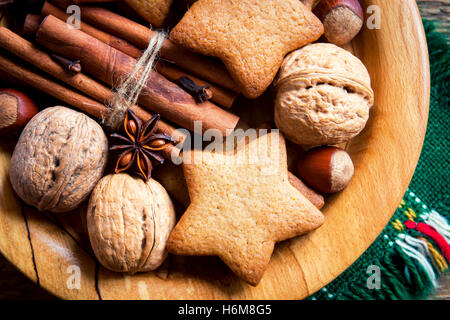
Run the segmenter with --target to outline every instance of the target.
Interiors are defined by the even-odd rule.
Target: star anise
[[[153,159],[162,164],[165,159],[158,153],[170,144],[174,142],[170,136],[162,133],[155,133],[160,117],[159,113],[152,116],[153,117],[143,124],[141,120],[135,115],[133,111],[127,110],[123,125],[126,136],[118,133],[114,133],[110,136],[119,140],[124,144],[115,145],[110,148],[111,151],[118,150],[122,151],[119,156],[115,168],[115,173],[119,173],[128,170],[135,164],[139,171],[140,175],[146,180],[150,179],[153,166],[151,160]]]

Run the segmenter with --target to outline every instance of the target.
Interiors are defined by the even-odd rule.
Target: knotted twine
[[[146,84],[150,76],[157,58],[160,50],[166,37],[162,32],[155,32],[150,40],[147,48],[135,65],[132,71],[116,90],[115,93],[109,101],[108,106],[110,113],[106,123],[109,127],[115,130],[120,127],[124,120],[126,111],[136,103],[143,88]]]

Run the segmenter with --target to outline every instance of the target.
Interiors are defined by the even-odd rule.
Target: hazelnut
[[[84,114],[65,107],[52,107],[43,110],[30,120],[22,132],[17,143],[12,155],[9,175],[12,187],[22,200],[42,211],[65,212],[75,209],[83,200],[87,198],[97,182],[102,176],[107,161],[108,145],[107,138],[99,124]]]
[[[317,191],[328,194],[338,192],[346,188],[353,176],[354,172],[353,162],[347,152],[337,147],[326,146],[312,149],[306,152],[299,160],[296,167],[297,173],[303,181]]]
[[[0,128],[1,132],[13,133],[19,131],[27,124],[30,119],[36,115],[39,111],[32,99],[26,94],[14,89],[6,88],[8,89],[0,89]]]
[[[322,22],[324,26],[324,35],[327,40],[332,43],[340,46],[349,42],[358,34],[362,27],[364,19],[363,11],[358,0],[322,0],[313,11]]]
[[[276,88],[275,109],[274,119],[277,126],[289,140],[297,144],[308,147],[326,145],[334,145],[346,142],[358,135],[364,128],[369,118],[369,112],[374,102],[374,96],[368,71],[360,60],[349,52],[333,44],[327,43],[315,43],[292,52],[285,57],[275,83]]]
[[[176,220],[175,211],[171,200],[165,189],[155,180],[151,179],[146,182],[141,179],[124,173],[104,176],[99,182],[92,193],[89,202],[87,214],[87,224],[90,241],[94,252],[100,263],[107,269],[118,272],[134,273],[154,270],[159,267],[167,256],[166,244]]]

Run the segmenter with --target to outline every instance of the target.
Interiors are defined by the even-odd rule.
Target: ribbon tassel
[[[436,242],[446,260],[450,262],[450,246],[446,240],[436,229],[429,225],[425,223],[420,222],[418,223],[411,221],[405,221],[405,225],[408,229],[412,229],[422,233],[426,235]]]

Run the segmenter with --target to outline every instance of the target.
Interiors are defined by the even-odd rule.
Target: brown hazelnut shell
[[[324,25],[324,37],[331,43],[341,46],[349,42],[358,34],[362,27],[364,19],[364,14],[361,6],[358,0],[322,0],[317,6],[314,11],[314,14],[321,20]]]

